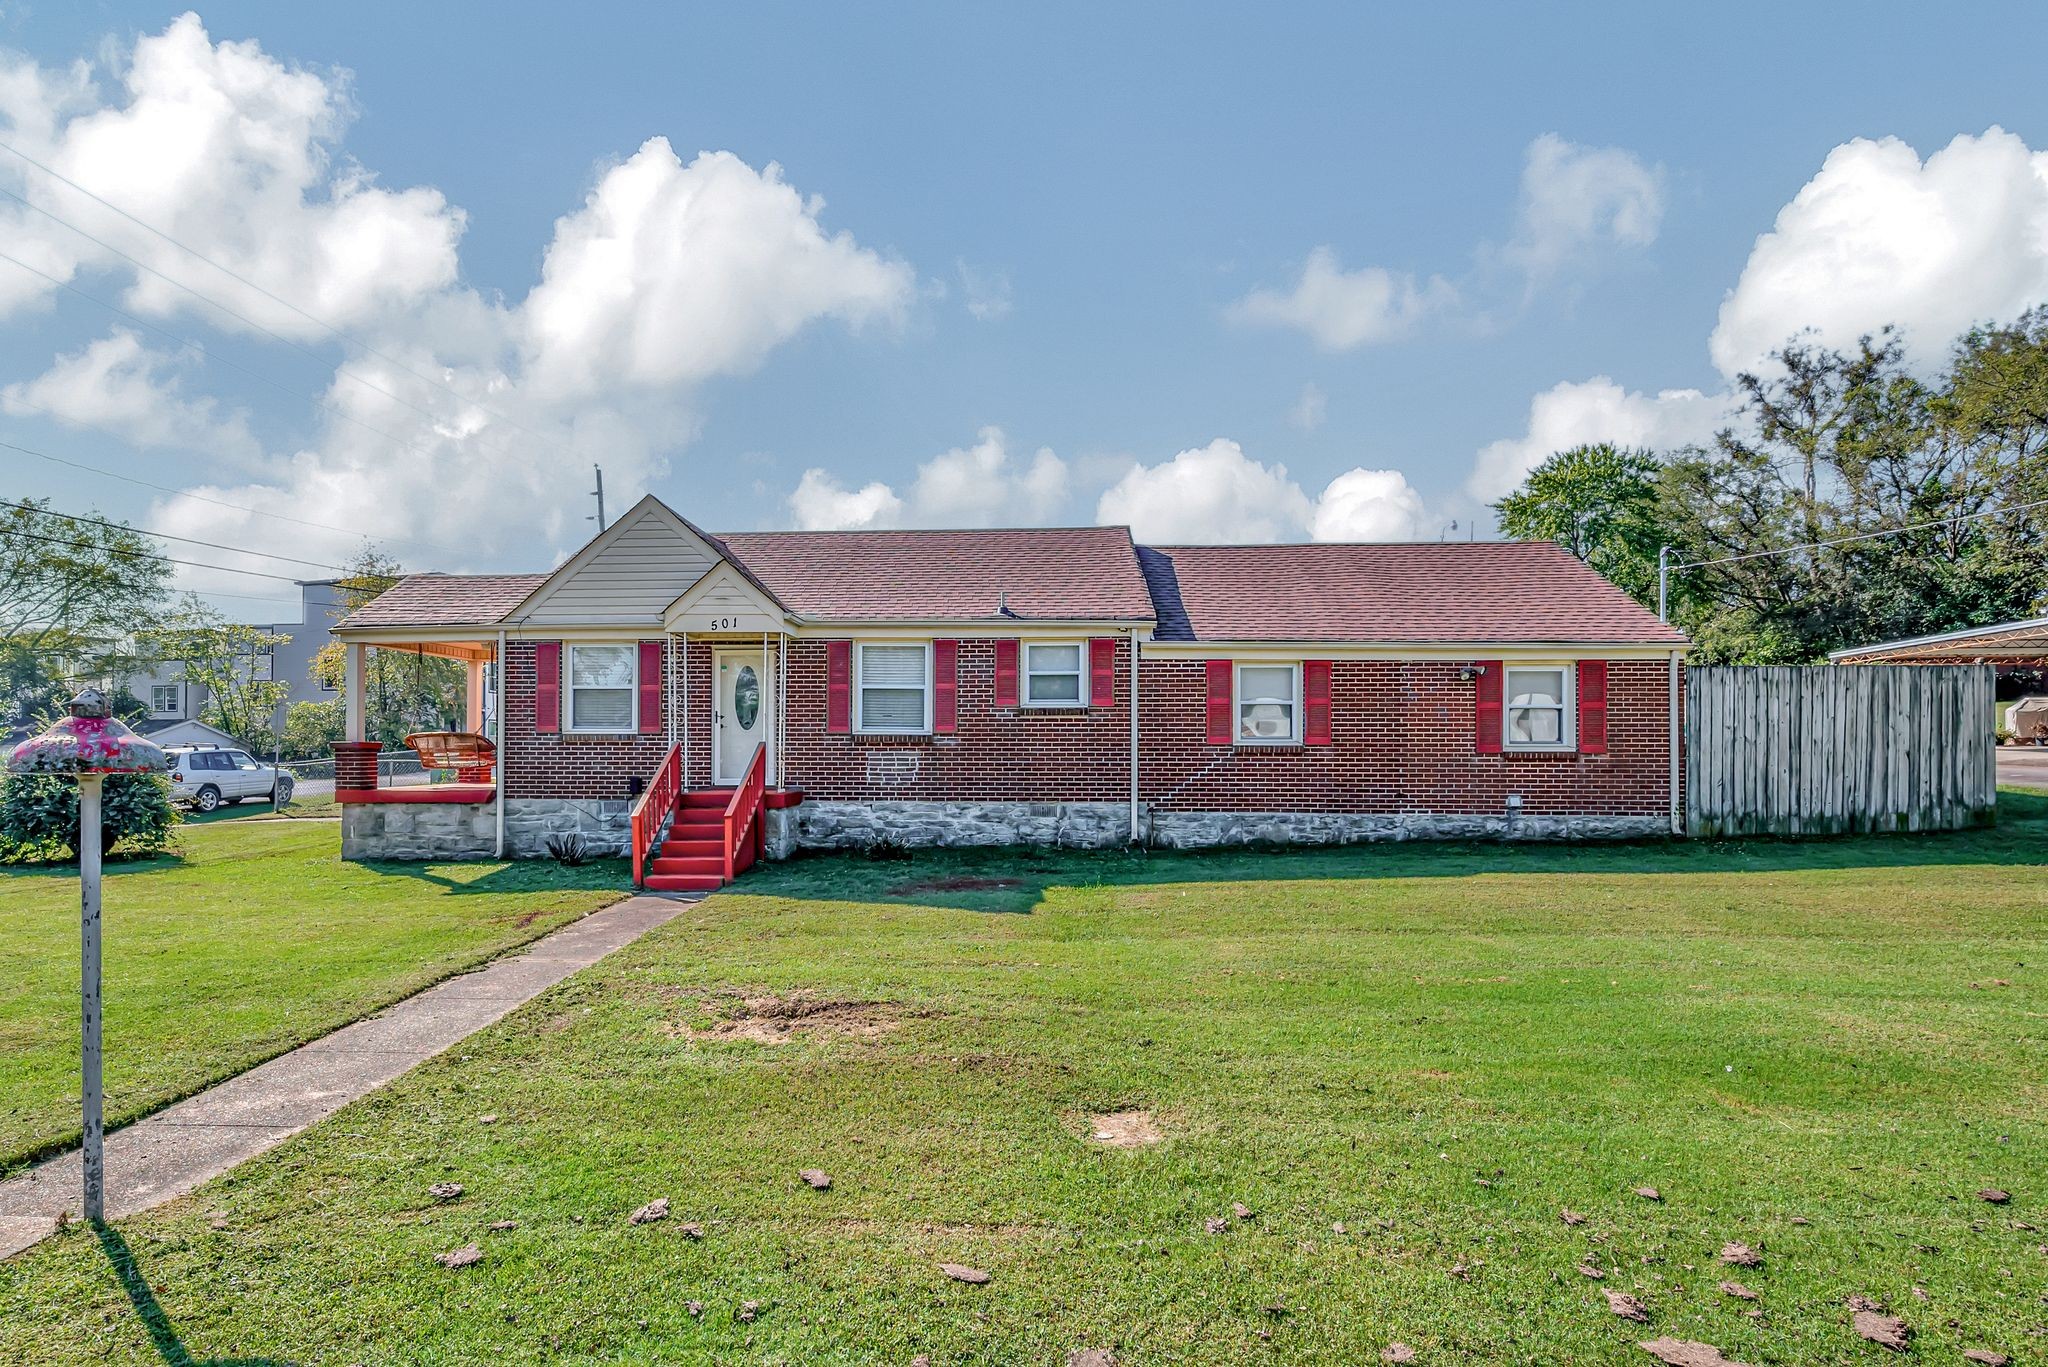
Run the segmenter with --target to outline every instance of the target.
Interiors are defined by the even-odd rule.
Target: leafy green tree
[[[188,595],[182,607],[159,626],[137,634],[137,650],[151,664],[178,664],[187,683],[206,691],[200,719],[259,752],[269,751],[275,742],[275,716],[290,691],[289,682],[268,677],[261,660],[291,639],[260,627],[227,621],[197,598]]]
[[[167,597],[170,566],[154,556],[155,546],[144,534],[108,520],[76,518],[52,511],[47,500],[24,500],[0,506],[0,722],[20,723],[68,697],[64,679],[117,673],[122,646],[134,624],[152,619]]]
[[[325,758],[345,734],[345,704],[339,699],[330,701],[305,701],[293,703],[287,707],[282,747],[284,756],[289,759]]]
[[[1522,487],[1494,505],[1503,533],[1516,540],[1553,540],[1647,605],[1655,604],[1659,550],[1671,537],[1664,521],[1660,488],[1665,470],[1652,452],[1599,443],[1555,453],[1529,474]]]

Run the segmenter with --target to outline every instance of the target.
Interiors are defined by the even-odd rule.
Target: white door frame
[[[767,651],[759,644],[713,646],[711,659],[712,699],[710,722],[711,779],[713,786],[738,785],[744,773],[727,775],[722,772],[723,754],[720,731],[724,710],[721,664],[727,657],[742,657],[754,664],[762,691],[771,695],[762,699],[763,739],[772,731],[772,707],[780,702],[774,682],[767,672]]]

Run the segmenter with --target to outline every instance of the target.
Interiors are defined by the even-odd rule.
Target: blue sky
[[[2048,298],[2048,101],[2034,68],[2045,26],[2032,7],[1781,6],[1421,7],[1380,15],[1352,6],[681,6],[210,5],[176,34],[171,8],[0,5],[3,139],[404,365],[363,364],[383,393],[336,375],[346,344],[4,153],[0,185],[286,335],[280,343],[74,237],[46,215],[0,200],[0,229],[74,289],[0,279],[0,419],[6,440],[217,500],[180,498],[0,449],[6,488],[196,538],[319,561],[340,557],[365,530],[417,567],[543,568],[581,540],[590,459],[604,463],[613,504],[649,488],[707,527],[1126,519],[1163,538],[1436,537],[1450,521],[1487,530],[1483,503],[1553,443],[1602,437],[1673,444],[1712,430],[1732,376],[1776,330],[1811,325],[1832,341],[1895,319],[1937,353],[1955,327]],[[191,147],[151,145],[154,102],[232,112],[191,136],[228,138],[174,175],[155,174]],[[323,231],[342,265],[308,266],[288,244]],[[195,573],[189,583],[257,597],[283,586]],[[378,233],[315,210],[351,195]]]

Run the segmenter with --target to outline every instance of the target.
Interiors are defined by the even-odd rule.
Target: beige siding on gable
[[[666,622],[669,629],[678,632],[774,631],[783,629],[782,616],[773,603],[728,565],[723,565],[678,599],[668,612]]]
[[[613,538],[558,581],[547,587],[515,618],[538,626],[617,623],[659,623],[665,608],[721,561],[700,539],[656,506],[646,506],[629,515],[630,525],[615,526]]]

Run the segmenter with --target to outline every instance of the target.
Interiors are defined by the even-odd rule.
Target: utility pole
[[[601,466],[594,465],[595,487],[592,493],[596,500],[596,513],[594,519],[589,518],[585,520],[594,520],[601,532],[605,527],[603,479]]]
[[[1665,545],[1660,547],[1658,578],[1658,617],[1668,623],[1668,587],[1671,546]]]

